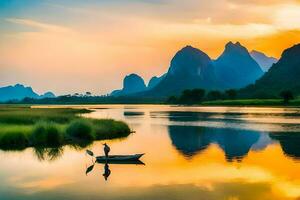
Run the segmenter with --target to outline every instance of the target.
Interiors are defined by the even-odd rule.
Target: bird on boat
[[[110,148],[106,143],[102,144],[104,145],[104,149],[105,157],[108,158],[108,155],[110,151]]]

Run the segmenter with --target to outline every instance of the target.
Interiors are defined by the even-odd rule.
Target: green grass
[[[290,104],[284,104],[282,99],[238,99],[236,100],[223,100],[209,101],[205,101],[201,103],[201,105],[205,105],[207,106],[212,105],[231,106],[300,106],[300,99],[291,100],[289,103]]]
[[[92,128],[93,128],[92,124],[90,121],[92,120],[83,119],[79,119],[70,123],[66,129],[66,136],[70,138],[71,139],[81,139],[89,141],[90,140],[94,140],[95,138],[92,132]]]
[[[1,123],[12,124],[33,124],[41,120],[53,122],[58,123],[67,123],[79,117],[77,114],[91,112],[88,110],[82,109],[60,108],[40,108],[20,107],[16,107],[8,106],[10,107],[0,106],[0,121]]]
[[[84,146],[95,140],[118,138],[128,136],[131,132],[127,124],[123,122],[110,119],[91,119],[80,117],[78,114],[90,112],[89,110],[64,108],[34,108],[18,106],[15,107],[11,106],[0,106],[0,149],[7,150],[21,150],[27,147],[37,147],[42,148],[57,147],[69,144],[75,146]]]
[[[59,146],[62,144],[63,144],[64,137],[61,128],[57,124],[49,122],[38,122],[34,127],[29,139],[31,145],[36,146],[44,146],[42,145],[51,146]]]
[[[92,120],[92,123],[94,128],[93,133],[94,133],[94,137],[98,140],[105,139],[109,139],[118,138],[118,136],[124,137],[128,135],[128,132],[130,132],[130,130],[127,124],[121,121],[117,121],[108,119],[102,119],[100,120]]]

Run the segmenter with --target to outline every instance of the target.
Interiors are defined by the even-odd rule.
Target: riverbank
[[[85,109],[57,108],[31,108],[27,106],[15,106],[11,105],[9,106],[0,106],[0,149],[7,150],[21,150],[30,147],[58,147],[69,144],[76,145],[88,144],[95,140],[101,140],[125,137],[129,135],[131,131],[128,125],[124,122],[111,119],[95,119],[83,118],[80,114],[88,113],[92,111]]]
[[[300,105],[300,99],[291,100],[288,104],[284,104],[284,103],[282,99],[238,99],[236,100],[223,100],[207,101],[201,102],[200,106],[201,105],[206,106],[281,106],[279,107],[286,106],[292,106],[299,107]]]

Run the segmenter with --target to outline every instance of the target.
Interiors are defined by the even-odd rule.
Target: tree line
[[[238,91],[234,89],[230,89],[225,91],[213,90],[207,92],[203,89],[189,89],[182,91],[182,93],[178,96],[171,96],[167,99],[167,103],[172,104],[199,104],[204,101],[228,100],[233,100],[237,99],[238,95]],[[283,99],[283,104],[288,104],[290,100],[294,99],[294,96],[292,92],[288,90],[287,90],[280,92],[278,96]]]

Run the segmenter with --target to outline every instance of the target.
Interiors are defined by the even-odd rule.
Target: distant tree
[[[292,92],[288,90],[284,90],[286,91],[282,91],[280,94],[280,97],[282,97],[284,101],[285,104],[288,104],[290,100],[294,99],[294,96]]]
[[[167,99],[167,103],[171,104],[175,104],[178,103],[178,98],[175,96],[171,96]]]
[[[195,102],[199,102],[202,101],[205,95],[205,90],[201,89],[194,89],[192,91],[191,90],[192,98]]]
[[[201,89],[194,89],[190,90],[184,90],[181,95],[179,99],[179,102],[182,103],[187,104],[200,103],[203,99],[205,95],[205,90]]]
[[[236,99],[237,95],[237,91],[233,89],[228,89],[230,90],[226,90],[225,92],[228,98],[231,99]]]
[[[93,94],[90,92],[86,92],[85,95],[87,96],[91,96]]]
[[[215,100],[222,99],[222,93],[220,91],[214,90],[215,91],[211,91],[207,94],[207,98],[210,100]]]
[[[74,96],[79,96],[79,93],[75,93]]]

